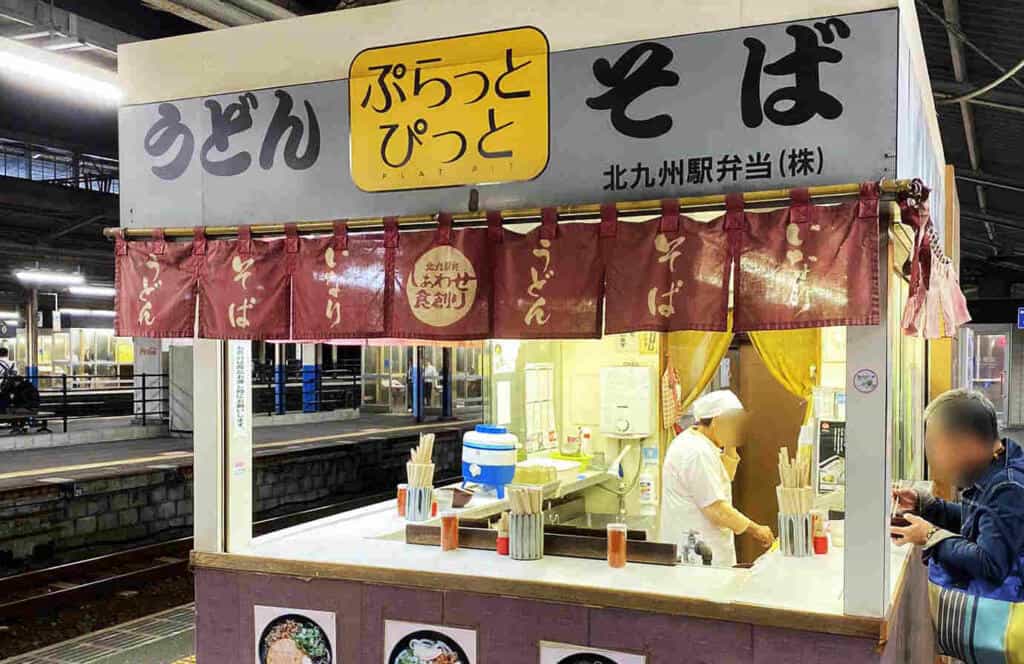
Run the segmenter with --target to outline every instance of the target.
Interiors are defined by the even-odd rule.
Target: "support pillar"
[[[442,348],[441,387],[441,418],[447,420],[453,418],[454,369],[452,359],[453,348],[449,347]]]
[[[319,360],[319,344],[300,344],[300,357],[302,364],[302,395],[303,413],[317,412],[319,408],[319,376],[321,369],[321,364]]]
[[[273,345],[274,351],[274,410],[276,414],[284,414],[286,411],[286,364],[283,344],[278,343]]]
[[[412,389],[411,400],[413,414],[417,423],[423,422],[424,418],[424,410],[423,377],[422,372],[423,360],[422,347],[416,346],[413,351],[413,363],[410,368],[411,384]]]
[[[889,310],[890,250],[885,233],[880,233],[879,295],[881,325],[847,327],[846,443],[857,452],[846,456],[846,505],[854,508],[845,511],[844,590],[844,613],[851,615],[883,617],[888,603],[891,582],[889,521],[892,463],[892,416],[889,387],[891,372],[890,340],[886,333],[890,322]],[[886,217],[881,223],[888,224],[890,220]]]
[[[29,381],[38,387],[39,382],[38,377],[38,290],[33,288],[28,290],[28,298],[26,304],[26,358],[25,375]]]
[[[193,465],[194,487],[193,495],[194,547],[197,551],[220,553],[227,549],[224,528],[225,452],[224,435],[224,341],[196,338],[193,343]]]
[[[193,346],[194,398],[194,490],[193,495],[194,547],[197,551],[245,553],[252,539],[252,387],[251,342],[196,339]]]

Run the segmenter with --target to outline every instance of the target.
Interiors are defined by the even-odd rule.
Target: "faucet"
[[[681,547],[680,556],[681,561],[686,564],[701,564],[708,567],[712,564],[713,552],[709,545],[702,540],[700,531],[696,530],[689,530],[686,541]]]

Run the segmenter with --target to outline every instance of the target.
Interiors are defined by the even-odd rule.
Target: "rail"
[[[188,555],[193,545],[193,537],[186,537],[134,548],[88,559],[0,578],[0,620],[6,620],[33,617],[129,589],[188,572]],[[313,508],[306,508],[253,522],[253,535],[258,536],[385,500],[394,495],[392,491],[366,495]],[[458,478],[439,479],[437,485],[455,482]]]

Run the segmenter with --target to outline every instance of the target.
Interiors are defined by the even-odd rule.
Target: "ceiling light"
[[[0,311],[0,319],[20,319],[20,314],[18,311],[10,310]]]
[[[53,64],[44,61],[33,52],[38,49],[11,42],[0,49],[0,70],[8,72],[29,81],[44,83],[56,88],[69,89],[96,97],[109,102],[118,103],[122,96],[121,90],[113,82],[113,77],[105,81],[107,72],[95,67],[89,67],[80,63],[72,62],[65,63],[57,59],[63,56],[53,55],[48,58]]]
[[[103,286],[85,285],[78,285],[69,287],[70,294],[76,295],[94,297],[114,297],[116,293],[115,288]]]
[[[85,308],[62,308],[58,311],[63,314],[82,316],[105,317],[113,318],[116,313],[112,310],[95,309]]]
[[[21,281],[26,283],[38,285],[79,285],[84,283],[85,279],[81,274],[76,274],[57,272],[42,270],[24,270],[15,272],[15,276]]]
[[[9,326],[16,326],[20,325],[20,320],[4,320],[3,322]]]

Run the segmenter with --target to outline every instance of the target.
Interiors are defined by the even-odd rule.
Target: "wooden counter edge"
[[[305,578],[320,578],[445,591],[454,591],[503,596],[601,608],[613,608],[724,621],[880,640],[884,626],[881,618],[823,614],[774,608],[742,603],[722,603],[706,600],[603,588],[581,588],[575,585],[535,581],[486,578],[470,575],[420,571],[324,562],[303,561],[233,554],[192,551],[190,564],[195,568],[232,572],[283,575]]]

